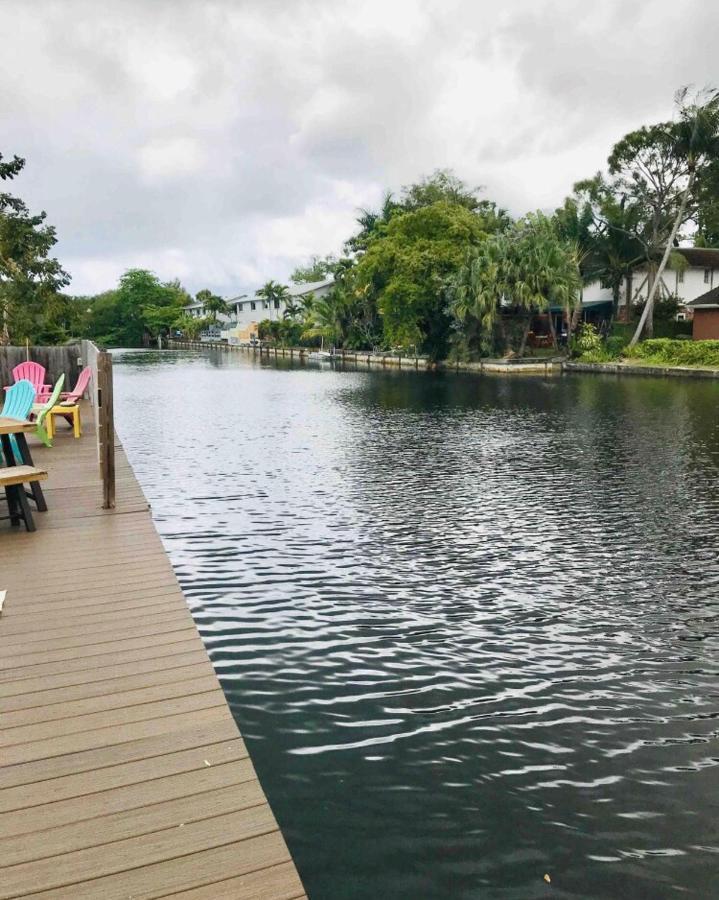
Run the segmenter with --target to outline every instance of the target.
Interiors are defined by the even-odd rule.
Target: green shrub
[[[625,348],[624,356],[631,359],[638,359],[659,365],[700,366],[719,367],[719,340],[694,341],[685,339],[653,338],[641,342],[631,349]]]
[[[602,340],[595,326],[586,322],[581,326],[576,335],[573,342],[576,353],[580,355],[599,352],[603,350],[603,345]]]
[[[578,333],[572,342],[572,355],[576,356],[583,362],[604,362],[609,361],[614,358],[608,351],[607,347],[594,325],[590,323],[585,323],[581,327]]]

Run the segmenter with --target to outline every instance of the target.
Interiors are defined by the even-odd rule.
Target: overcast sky
[[[56,253],[73,277],[72,292],[89,293],[111,288],[126,267],[151,267],[163,280],[178,276],[192,292],[206,286],[227,296],[251,290],[269,278],[286,280],[293,266],[315,253],[337,252],[352,229],[357,208],[376,206],[385,188],[396,189],[439,167],[448,167],[515,214],[558,205],[576,180],[600,169],[614,140],[635,126],[670,116],[674,90],[684,83],[719,84],[719,4],[710,0],[597,0],[593,3],[556,0],[352,0],[238,0],[219,2],[0,0],[1,30],[0,153],[27,157],[27,168],[13,188],[35,209],[45,209],[60,238]]]

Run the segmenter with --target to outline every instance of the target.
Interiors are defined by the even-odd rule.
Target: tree
[[[67,311],[66,302],[58,292],[69,283],[70,277],[49,253],[57,241],[55,228],[45,224],[46,212],[32,215],[23,201],[5,192],[0,192],[0,312],[1,324],[0,343],[7,343],[12,339],[62,337],[63,328],[60,323]],[[0,181],[13,180],[23,169],[25,160],[17,156],[5,163],[0,153]]]
[[[171,330],[183,316],[188,295],[178,282],[162,283],[154,273],[143,269],[130,269],[123,274],[116,289],[100,295],[91,303],[87,324],[88,336],[108,346],[140,346],[146,340]]]
[[[449,169],[437,169],[429,176],[425,176],[417,183],[403,186],[401,201],[398,205],[403,211],[410,211],[431,205],[437,202],[445,202],[454,205],[462,206],[471,211],[475,211],[481,206],[482,202],[477,195],[482,191],[482,187],[470,188]]]
[[[286,302],[290,299],[290,295],[288,287],[272,280],[270,280],[256,291],[255,295],[263,300],[267,305],[270,310],[278,307],[281,302]]]
[[[230,315],[231,309],[227,302],[221,296],[213,294],[209,289],[203,289],[198,292],[195,298],[197,302],[201,302],[210,319],[213,324],[217,322],[218,315]]]
[[[349,253],[357,253],[365,251],[371,240],[384,234],[389,223],[395,212],[400,209],[400,205],[394,201],[392,192],[388,191],[384,195],[381,208],[377,211],[368,210],[364,208],[360,209],[356,221],[360,228],[358,232],[347,240],[345,244],[345,251]]]
[[[498,233],[467,251],[465,261],[451,282],[451,311],[462,327],[473,329],[478,336],[491,334],[496,324],[503,328],[503,312],[512,311],[524,321],[518,354],[523,355],[533,315],[546,311],[555,349],[558,343],[551,309],[556,306],[571,312],[578,301],[581,288],[581,277],[579,269],[579,253],[575,244],[560,237],[554,222],[542,213],[527,216],[515,224],[511,230]]]
[[[492,232],[503,226],[497,215],[479,215],[460,205],[440,201],[412,211],[393,215],[386,227],[368,243],[366,251],[357,263],[353,280],[355,289],[361,295],[374,301],[380,314],[385,340],[391,346],[419,349],[435,359],[443,358],[447,351],[451,321],[446,306],[445,289],[448,278],[460,267],[468,248],[480,244]]]
[[[346,338],[350,321],[349,310],[345,302],[344,295],[338,290],[333,290],[324,296],[319,298],[313,295],[309,296],[305,314],[304,328],[302,332],[302,338],[306,340],[325,339],[332,344],[342,346]]]
[[[198,335],[212,324],[212,320],[206,317],[195,317],[183,312],[174,321],[173,328],[182,332],[185,336],[191,340],[196,339]]]
[[[318,282],[326,279],[333,274],[334,270],[338,263],[337,257],[331,255],[320,257],[315,255],[311,257],[308,265],[296,267],[290,275],[290,279],[294,284]]]
[[[580,251],[580,270],[584,284],[598,279],[612,290],[614,315],[618,310],[622,286],[631,274],[634,267],[645,258],[645,248],[637,237],[643,231],[641,207],[637,204],[627,204],[625,197],[616,195],[608,182],[599,174],[576,184],[574,202],[580,204],[586,222],[587,213],[592,219],[586,232],[576,237]]]
[[[702,178],[697,183],[697,213],[696,217],[697,229],[695,240],[695,246],[719,248],[719,160],[713,160],[707,166]]]
[[[506,211],[498,208],[494,202],[478,198],[482,187],[470,188],[449,169],[437,169],[431,175],[421,178],[419,182],[403,186],[400,197],[396,199],[390,190],[385,193],[381,208],[376,211],[361,209],[357,221],[361,230],[346,242],[345,249],[349,252],[364,252],[371,241],[385,234],[389,224],[394,216],[416,211],[439,202],[447,203],[452,206],[459,206],[500,223],[499,227],[508,227],[511,221]]]
[[[669,184],[666,191],[673,198],[674,215],[654,282],[650,284],[646,303],[635,332],[629,346],[637,344],[646,326],[648,335],[652,335],[652,315],[657,288],[666,267],[680,227],[695,211],[691,205],[696,202],[694,186],[698,176],[702,174],[711,162],[719,159],[719,90],[704,91],[690,99],[687,87],[677,93],[676,101],[679,108],[679,120],[668,130],[673,164],[669,169],[670,177],[676,177],[676,185]],[[659,197],[665,190],[664,182],[654,182],[650,192]],[[642,173],[638,172],[635,181],[642,184]]]

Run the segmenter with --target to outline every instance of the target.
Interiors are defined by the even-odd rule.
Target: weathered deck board
[[[51,451],[31,442],[35,463],[50,473],[44,486],[50,512],[36,515],[37,532],[31,535],[0,523],[0,589],[8,591],[0,626],[0,898],[22,897],[73,898],[254,898],[258,900],[302,900],[306,896],[153,524],[144,497],[120,446],[117,450],[117,510],[103,511],[91,415],[86,413],[84,438],[76,442],[62,427]]]

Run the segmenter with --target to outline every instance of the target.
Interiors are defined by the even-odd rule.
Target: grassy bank
[[[719,340],[694,341],[688,332],[689,323],[661,322],[656,330],[657,336],[643,341],[632,347],[628,346],[634,330],[634,325],[615,324],[610,335],[604,340],[592,329],[585,329],[577,342],[575,360],[585,363],[617,363],[626,362],[638,365],[714,368],[719,367]]]
[[[654,365],[713,368],[719,368],[719,340],[711,340],[697,341],[682,339],[655,338],[641,342],[631,349],[627,348],[623,351],[623,358],[636,362]]]

